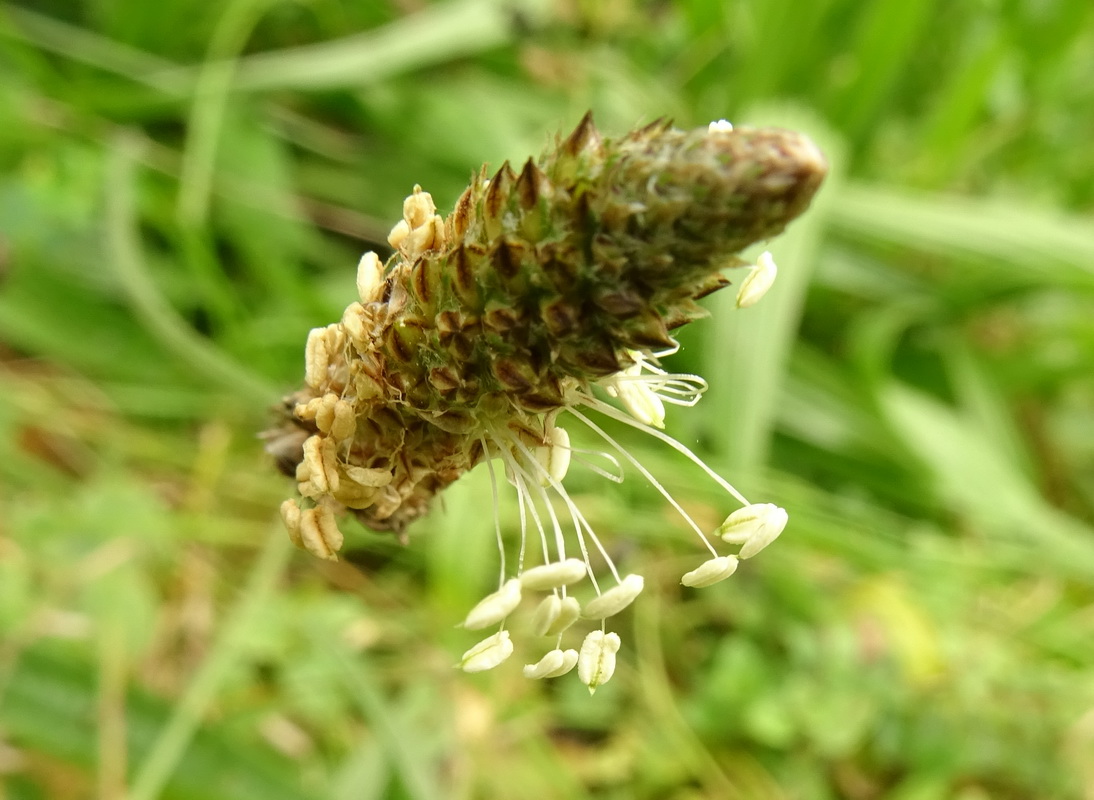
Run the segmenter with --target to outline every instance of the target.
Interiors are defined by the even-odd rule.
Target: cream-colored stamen
[[[571,558],[561,561],[535,567],[523,572],[520,577],[522,588],[534,591],[548,590],[574,583],[585,577],[587,570],[586,564],[582,559]]]
[[[497,666],[511,656],[514,648],[508,631],[503,630],[481,641],[464,653],[459,666],[464,671],[470,673],[488,670]]]
[[[729,577],[736,571],[738,564],[738,558],[734,556],[724,556],[711,559],[705,562],[697,568],[685,574],[681,580],[681,584],[694,588],[703,588],[719,582]]]
[[[770,252],[765,251],[758,259],[756,264],[742,283],[737,293],[736,308],[747,308],[757,303],[771,288],[777,275],[777,267]]]
[[[621,645],[620,637],[614,632],[605,633],[601,630],[594,630],[587,635],[581,647],[577,662],[579,678],[588,687],[591,694],[610,679],[614,673],[616,665],[616,655]]]
[[[782,533],[788,521],[788,515],[785,510],[773,504],[765,503],[748,505],[730,514],[715,532],[729,544],[743,544],[738,556],[742,559],[750,558],[767,546]]]
[[[361,304],[365,304],[381,301],[383,295],[384,279],[384,264],[375,252],[369,251],[362,256],[358,264],[356,284]]]
[[[564,651],[560,649],[553,649],[546,654],[535,664],[525,665],[523,669],[524,677],[532,679],[542,679],[559,677],[567,673],[576,665],[579,655],[576,650],[570,649]]]
[[[504,583],[500,589],[489,595],[477,604],[468,614],[463,623],[463,627],[472,630],[481,629],[500,622],[506,617],[519,605],[521,598],[521,581],[517,578],[512,578]]]
[[[629,574],[623,578],[620,584],[607,590],[599,596],[588,602],[582,612],[583,616],[590,619],[602,619],[617,614],[631,604],[641,592],[644,586],[644,580],[641,575]]]

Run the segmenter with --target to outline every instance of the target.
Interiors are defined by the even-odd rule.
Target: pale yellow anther
[[[322,388],[327,379],[330,356],[327,340],[327,328],[315,328],[310,331],[305,348],[305,380],[308,386],[314,389]]]
[[[553,649],[546,654],[535,664],[524,665],[523,676],[532,679],[543,679],[559,677],[569,672],[576,665],[579,655],[576,650],[570,649],[564,651],[560,649]]]
[[[624,577],[618,585],[607,590],[600,595],[587,603],[582,611],[584,617],[590,619],[602,619],[617,614],[631,604],[636,597],[640,594],[644,586],[644,580],[641,575],[631,574]]]
[[[430,193],[423,191],[419,185],[415,185],[412,194],[407,196],[403,205],[403,213],[404,219],[411,229],[422,227],[435,215],[436,207]]]
[[[303,547],[303,543],[300,535],[300,521],[302,513],[297,501],[294,499],[288,499],[283,502],[280,507],[280,513],[290,539],[295,546],[299,547]]]
[[[509,632],[503,630],[481,641],[464,653],[459,666],[464,672],[473,673],[491,669],[497,666],[513,654],[513,645],[511,641]]]
[[[590,694],[610,679],[614,673],[616,664],[616,655],[621,645],[619,635],[613,632],[606,633],[601,630],[594,630],[588,634],[582,644],[577,663],[579,679],[589,688]]]
[[[369,251],[362,256],[358,264],[356,284],[361,304],[381,301],[383,295],[384,281],[384,267],[383,263],[375,252]]]
[[[336,552],[343,546],[344,537],[337,525],[333,512],[329,507],[321,505],[301,512],[299,524],[299,537],[303,547],[309,552],[318,557],[330,560],[337,560]]]
[[[468,614],[463,623],[464,628],[475,630],[487,627],[500,622],[506,617],[519,605],[521,598],[521,581],[517,578],[512,578],[504,583],[499,590],[489,595],[477,604]]]
[[[553,594],[545,598],[539,605],[534,613],[532,621],[532,631],[539,636],[556,636],[561,634],[573,624],[580,616],[580,605],[574,597],[563,597]]]
[[[339,486],[339,476],[335,443],[329,438],[317,434],[306,439],[303,446],[304,457],[302,463],[306,468],[307,480],[311,481],[320,491],[328,493],[336,491]],[[300,479],[300,468],[296,476]]]
[[[388,243],[394,248],[399,249],[411,231],[409,224],[405,220],[401,220],[390,231],[387,238]]]
[[[782,533],[788,521],[788,515],[785,510],[773,504],[766,503],[748,505],[730,514],[715,532],[727,543],[743,545],[737,556],[742,559],[750,558],[767,546]]]
[[[571,558],[561,561],[534,567],[523,572],[520,576],[520,581],[523,588],[532,591],[548,590],[574,583],[580,580],[586,575],[587,567],[583,560],[575,558]]]
[[[665,409],[663,401],[647,383],[632,379],[641,375],[644,356],[631,350],[630,355],[636,359],[635,363],[625,369],[616,376],[612,376],[601,381],[610,396],[618,397],[630,415],[640,422],[660,429],[664,429]]]
[[[332,439],[339,442],[352,438],[356,429],[356,418],[353,405],[339,398],[334,407],[334,417],[329,430]]]
[[[393,480],[393,475],[390,470],[379,468],[369,468],[353,466],[344,467],[343,473],[346,479],[360,486],[375,488],[386,486]]]
[[[697,568],[685,574],[680,581],[683,585],[694,588],[703,588],[719,582],[729,577],[736,571],[738,564],[738,558],[734,556],[724,556],[713,558],[705,562]]]
[[[736,308],[747,308],[758,302],[768,291],[774,283],[777,273],[777,267],[770,252],[765,251],[758,259],[756,264],[742,283],[737,293]]]
[[[357,301],[347,306],[342,316],[341,323],[344,330],[356,347],[360,348],[370,340],[365,325],[366,316],[364,307]]]

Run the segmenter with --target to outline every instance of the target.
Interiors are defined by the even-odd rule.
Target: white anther
[[[523,669],[524,677],[532,679],[542,679],[559,677],[569,672],[576,665],[579,656],[577,650],[569,649],[564,651],[560,649],[554,649],[545,654],[536,664],[525,665]]]
[[[736,571],[738,564],[738,558],[734,556],[724,556],[713,558],[705,562],[695,569],[685,574],[681,580],[681,584],[694,588],[701,588],[709,586],[728,578]]]
[[[624,577],[618,585],[609,589],[599,596],[588,602],[582,612],[583,616],[590,619],[602,619],[617,614],[631,604],[636,597],[640,594],[644,586],[644,580],[641,575],[631,574]]]
[[[759,256],[756,264],[742,283],[737,293],[736,308],[746,308],[755,304],[765,295],[774,283],[777,273],[777,267],[770,252],[766,251]]]
[[[788,513],[783,509],[773,504],[766,503],[748,505],[730,514],[715,532],[727,543],[743,545],[738,555],[741,559],[750,558],[772,542],[782,533],[788,521]]]
[[[536,447],[535,452],[536,459],[543,466],[544,471],[541,475],[541,485],[548,486],[551,482],[547,476],[560,484],[567,473],[571,458],[570,439],[569,435],[565,429],[552,425],[545,432],[546,444]]]
[[[464,628],[475,630],[487,627],[501,621],[506,617],[519,605],[521,597],[521,581],[517,578],[512,578],[504,583],[501,588],[480,601],[468,614],[463,623]]]
[[[405,220],[400,220],[391,230],[387,238],[388,243],[394,248],[399,249],[403,242],[410,233],[410,227]]]
[[[532,623],[533,632],[539,636],[555,636],[559,635],[571,626],[580,616],[580,606],[577,600],[572,597],[561,598],[553,593],[545,598],[538,606],[533,616]]]
[[[470,673],[488,670],[497,666],[508,658],[513,653],[513,645],[511,641],[509,632],[503,630],[481,641],[464,653],[459,666],[464,671]]]
[[[588,634],[582,644],[578,658],[578,672],[580,680],[588,687],[591,694],[610,679],[614,673],[616,664],[616,654],[621,645],[619,635],[613,632],[606,633],[601,630],[594,630]]]
[[[375,252],[369,251],[362,256],[358,264],[356,284],[361,303],[365,304],[373,302],[378,302],[382,299],[384,283],[384,264]]]
[[[586,575],[587,567],[583,560],[575,558],[570,558],[562,561],[538,566],[525,571],[519,576],[522,588],[533,591],[547,590],[571,584],[580,580]]]

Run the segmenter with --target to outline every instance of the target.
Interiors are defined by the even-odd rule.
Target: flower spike
[[[701,588],[724,578],[782,533],[787,513],[773,504],[753,504],[664,429],[668,406],[694,406],[707,387],[702,377],[663,370],[659,359],[679,349],[670,332],[705,313],[695,301],[730,284],[720,270],[738,264],[742,250],[776,235],[807,207],[827,172],[823,157],[809,138],[791,131],[730,125],[725,119],[688,132],[662,119],[618,137],[603,136],[587,113],[575,130],[537,159],[478,173],[446,218],[439,215],[431,195],[415,185],[388,240],[395,251],[385,264],[371,251],[357,264],[356,291],[338,322],[311,330],[306,343],[303,386],[277,409],[281,420],[264,438],[279,467],[295,480],[300,497],[282,504],[281,514],[293,542],[322,558],[335,558],[344,541],[336,518],[350,514],[370,528],[403,535],[410,523],[427,513],[436,495],[483,461],[490,473],[501,567],[499,589],[471,608],[462,625],[472,631],[505,622],[529,593],[545,592],[531,619],[532,632],[560,640],[539,662],[524,667],[529,678],[554,677],[574,667],[591,692],[611,677],[620,640],[616,633],[589,632],[578,652],[561,644],[571,626],[615,615],[636,599],[645,586],[640,574],[622,575],[564,483],[573,460],[616,482],[632,467],[669,502],[710,553],[709,559],[683,577],[683,584]],[[598,414],[652,436],[695,463],[743,507],[709,537],[644,465],[595,420]],[[508,542],[500,521],[494,459],[517,494],[521,521],[515,570],[507,567]],[[515,646],[503,629],[466,651],[459,666],[470,672],[493,668],[510,656]],[[766,252],[738,289],[737,306],[751,306],[769,289],[777,269]],[[564,411],[587,428],[610,453],[576,449],[557,419]],[[590,464],[581,454],[605,458],[619,474]],[[741,548],[736,555],[719,555],[718,539]],[[541,565],[524,569],[529,554]]]

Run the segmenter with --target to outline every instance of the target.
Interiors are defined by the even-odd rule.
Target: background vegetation
[[[1094,6],[1088,0],[655,2],[305,1],[39,0],[0,4],[0,797],[250,800],[425,798],[1094,798],[1094,180]],[[591,107],[607,133],[667,114],[683,125],[775,122],[810,131],[830,155],[834,172],[812,211],[774,246],[782,281],[760,308],[732,315],[730,297],[710,297],[714,318],[691,326],[674,366],[707,374],[713,387],[699,407],[672,415],[669,428],[749,493],[787,506],[793,522],[778,544],[719,588],[684,592],[676,582],[697,556],[684,528],[636,476],[618,488],[578,471],[572,483],[599,530],[652,588],[621,622],[625,654],[615,679],[592,699],[576,680],[530,684],[513,667],[468,677],[450,668],[468,638],[453,627],[495,576],[485,475],[464,478],[402,549],[388,537],[353,528],[348,559],[331,565],[290,549],[275,512],[289,486],[272,472],[256,440],[271,402],[300,379],[306,330],[334,319],[353,296],[354,265],[362,250],[379,247],[414,182],[448,208],[477,164],[527,157]],[[655,441],[626,440],[697,516],[715,525],[728,509]]]

